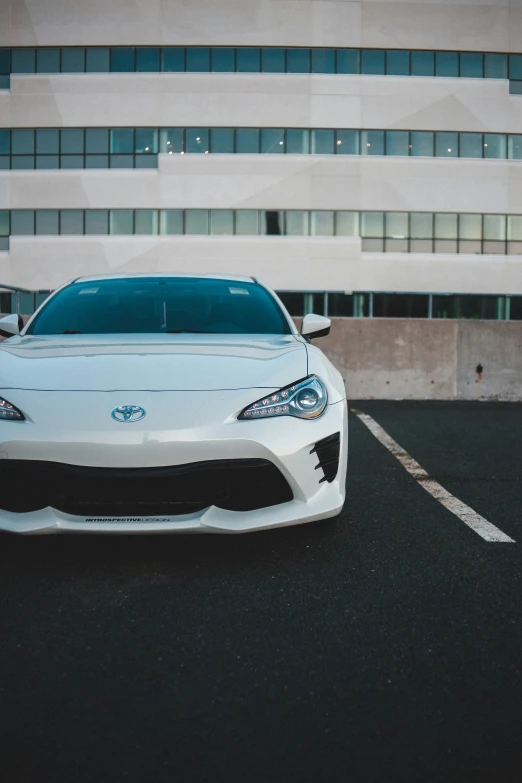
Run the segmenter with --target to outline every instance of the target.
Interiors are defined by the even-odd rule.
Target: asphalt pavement
[[[520,783],[522,774],[522,403],[429,403],[361,401],[352,405],[373,417],[442,486],[513,539],[514,543],[488,543],[428,494],[353,413],[350,417],[350,453],[347,504],[337,520],[243,536],[99,537],[90,536],[0,537],[0,773],[4,783],[99,783],[103,781],[205,782],[394,783]]]

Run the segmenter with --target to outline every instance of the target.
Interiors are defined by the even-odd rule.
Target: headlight
[[[278,391],[259,400],[242,411],[238,418],[242,420],[249,420],[263,418],[272,418],[280,416],[291,416],[308,419],[314,419],[320,416],[325,410],[328,398],[326,388],[317,376],[310,377]]]
[[[0,421],[18,421],[25,420],[25,418],[21,412],[14,406],[6,400],[0,397]]]

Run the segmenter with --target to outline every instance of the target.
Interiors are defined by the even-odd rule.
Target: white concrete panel
[[[519,133],[522,126],[522,98],[508,94],[508,81],[498,80],[326,75],[159,74],[64,75],[16,75],[11,78],[11,91],[1,96],[0,127],[115,126],[202,126],[384,128],[423,130],[450,130]]]

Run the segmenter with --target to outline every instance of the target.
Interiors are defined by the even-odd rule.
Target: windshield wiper
[[[82,334],[82,332],[77,330],[66,330],[61,333],[63,334]]]

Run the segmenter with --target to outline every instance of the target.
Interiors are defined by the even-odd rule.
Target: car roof
[[[99,280],[110,279],[147,278],[174,279],[178,278],[205,279],[215,279],[238,282],[257,282],[253,277],[249,276],[233,275],[206,273],[201,274],[195,273],[161,273],[155,272],[151,273],[143,272],[144,273],[115,274],[84,276],[77,278],[71,282],[90,282]]]

